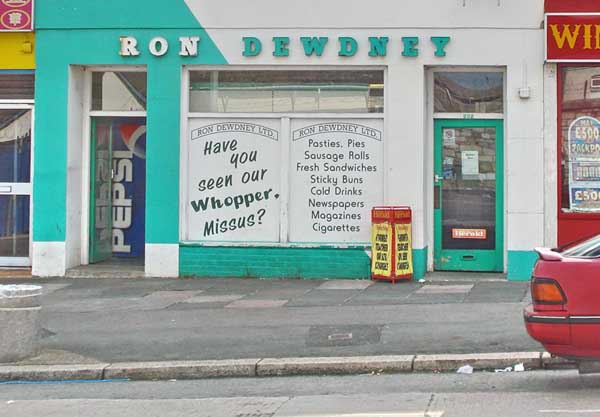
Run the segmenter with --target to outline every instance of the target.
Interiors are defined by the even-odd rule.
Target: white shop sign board
[[[203,119],[189,119],[188,141],[187,216],[186,240],[193,241],[250,242],[279,242],[281,187],[281,121],[277,119]]]
[[[383,119],[292,119],[291,124],[290,164],[289,229],[289,242],[322,243],[354,243],[367,244],[370,240],[370,212],[372,207],[383,203]]]

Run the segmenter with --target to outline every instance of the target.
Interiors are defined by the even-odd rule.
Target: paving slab
[[[288,300],[301,297],[313,288],[278,288],[271,288],[259,290],[248,295],[243,298],[249,300],[253,299],[266,300]]]
[[[42,304],[44,309],[48,311],[74,312],[104,312],[127,311],[139,311],[158,310],[163,309],[175,303],[184,301],[198,294],[198,291],[155,291],[146,296],[133,298],[127,297],[105,298],[96,296],[92,296],[81,298],[66,298],[54,303],[50,301]]]
[[[427,294],[419,293],[421,294],[414,293],[407,297],[405,304],[443,304],[462,303],[465,299],[468,293],[439,293]]]
[[[42,287],[42,291],[43,295],[47,295],[60,290],[66,288],[70,286],[70,284],[66,283],[46,283],[44,284],[40,284]]]
[[[431,284],[429,285],[424,285],[419,289],[415,291],[415,294],[421,295],[438,294],[465,294],[469,292],[475,285],[435,285]]]
[[[251,299],[253,300],[245,299],[241,299],[226,305],[225,308],[240,309],[265,308],[280,308],[284,306],[289,300],[271,300]]]
[[[500,302],[517,303],[522,302],[526,297],[528,292],[529,284],[528,282],[482,282],[476,284],[465,299],[465,302],[472,303]]]
[[[287,303],[287,307],[309,307],[342,305],[361,292],[357,290],[348,290],[344,289],[338,290],[322,290],[316,289],[308,292],[301,296],[291,300]]]
[[[244,294],[232,294],[214,295],[205,294],[187,298],[181,302],[191,304],[216,303],[227,303],[235,301],[240,299],[244,297]]]
[[[327,281],[318,286],[317,289],[322,290],[363,290],[373,285],[375,282],[368,280],[330,280],[332,281]]]

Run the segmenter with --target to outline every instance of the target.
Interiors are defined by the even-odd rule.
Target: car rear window
[[[600,257],[600,234],[593,237],[577,244],[569,247],[560,252],[563,256],[568,257],[576,257],[595,258]]]

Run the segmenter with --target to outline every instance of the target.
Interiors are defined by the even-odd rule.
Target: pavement
[[[407,281],[394,284],[364,280],[230,279],[150,279],[146,278],[108,279],[40,279],[12,276],[0,276],[0,283],[38,284],[43,286],[41,348],[40,356],[17,363],[0,365],[0,381],[91,379],[185,379],[242,376],[246,377],[267,376],[414,372],[454,372],[463,365],[470,365],[476,370],[504,369],[522,363],[526,369],[573,366],[550,356],[525,333],[521,310],[529,303],[528,282],[509,282],[500,274],[437,273],[428,275],[424,282]]]

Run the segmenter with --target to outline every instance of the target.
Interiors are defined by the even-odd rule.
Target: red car
[[[585,361],[600,361],[600,234],[564,247],[554,249],[544,248],[536,248],[539,258],[535,265],[531,282],[531,292],[533,304],[524,309],[525,324],[529,335],[542,344],[548,352],[555,355],[575,360],[581,363]]]

